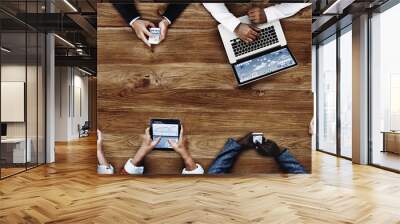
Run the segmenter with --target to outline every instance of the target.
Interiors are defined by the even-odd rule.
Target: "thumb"
[[[258,142],[255,143],[257,149],[260,148],[260,149],[264,149],[264,145]]]
[[[149,21],[146,25],[146,26],[150,26],[151,28],[155,28],[156,27],[154,23],[150,22]]]
[[[157,138],[156,139],[152,141],[151,145],[154,147],[160,142],[161,138],[159,137]]]
[[[170,139],[168,139],[169,144],[174,148],[178,147],[177,146],[176,142]]]

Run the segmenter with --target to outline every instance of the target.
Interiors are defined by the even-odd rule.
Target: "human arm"
[[[150,134],[150,130],[151,129],[147,128],[143,137],[143,141],[142,144],[139,149],[136,153],[134,157],[129,159],[125,164],[124,169],[124,171],[128,173],[129,174],[142,174],[144,170],[143,162],[146,155],[150,153],[160,141],[160,138],[159,138],[152,140]]]
[[[210,12],[212,16],[228,30],[236,34],[239,38],[247,43],[251,42],[258,38],[259,29],[251,24],[247,24],[241,23],[239,19],[232,14],[228,9],[224,3],[203,3],[204,7]]]
[[[263,143],[256,143],[257,146],[256,149],[258,153],[264,156],[269,156],[274,157],[282,171],[289,173],[301,174],[306,173],[305,169],[304,168],[294,156],[290,154],[288,150],[286,149],[281,149],[274,141],[270,140],[265,140],[263,137]]]
[[[249,10],[248,13],[249,18],[251,22],[256,24],[276,21],[285,18],[289,17],[294,15],[302,9],[310,5],[310,3],[282,3],[276,5],[265,8],[256,7]]]
[[[97,173],[100,174],[114,174],[114,168],[107,160],[104,155],[103,148],[103,139],[102,132],[99,130],[97,130],[97,160],[98,158]]]
[[[204,170],[200,164],[195,163],[187,147],[187,142],[183,135],[183,127],[181,127],[181,130],[178,142],[169,139],[168,141],[172,148],[180,155],[183,160],[185,167],[182,172],[182,174],[204,174]]]

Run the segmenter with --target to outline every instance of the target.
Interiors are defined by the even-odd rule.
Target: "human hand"
[[[237,140],[237,143],[242,146],[240,147],[245,150],[247,149],[254,148],[255,148],[255,144],[253,142],[253,136],[252,132],[249,132],[249,133],[242,137]]]
[[[150,34],[149,28],[154,28],[155,26],[154,24],[149,21],[145,20],[137,19],[137,20],[133,22],[132,27],[136,34],[138,38],[144,42],[148,47],[151,47],[151,45],[148,41],[148,37],[149,37],[151,33]]]
[[[179,138],[178,142],[176,142],[170,139],[168,141],[172,148],[181,156],[184,161],[186,169],[188,170],[192,170],[196,169],[197,166],[187,148],[187,142],[183,135],[183,126],[181,126],[181,129]]]
[[[174,150],[175,151],[182,156],[182,157],[188,155],[186,154],[190,154],[189,153],[187,149],[187,142],[183,135],[183,126],[181,126],[180,134],[179,136],[179,140],[177,142],[174,140],[168,139],[168,141],[171,146]]]
[[[251,22],[256,24],[265,23],[267,22],[267,18],[264,9],[259,7],[257,7],[250,9],[248,12],[248,16]]]
[[[161,20],[158,25],[161,30],[160,35],[160,42],[162,42],[166,37],[169,25],[170,25],[168,21],[165,18]]]
[[[314,116],[310,122],[309,127],[309,134],[312,135],[314,134]]]
[[[143,141],[142,144],[136,154],[132,161],[135,166],[138,166],[142,161],[147,154],[151,152],[160,141],[161,139],[160,137],[153,140],[151,138],[150,133],[150,129],[146,127],[145,134],[143,137]]]
[[[258,38],[260,29],[255,26],[242,23],[240,23],[235,29],[234,31],[239,38],[243,41],[247,43],[248,43],[252,42]]]
[[[279,147],[274,141],[270,140],[265,140],[264,136],[263,138],[263,142],[261,144],[257,142],[256,145],[257,146],[256,148],[257,152],[265,156],[270,156],[277,157],[280,153],[281,151]]]

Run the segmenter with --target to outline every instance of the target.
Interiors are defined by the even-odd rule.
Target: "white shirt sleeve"
[[[204,7],[208,10],[215,19],[231,32],[234,32],[235,28],[240,24],[240,20],[231,13],[227,8],[224,3],[203,3]]]
[[[140,18],[139,16],[131,20],[131,22],[129,24],[131,27],[133,23]]]
[[[105,165],[98,165],[97,168],[97,173],[100,174],[105,175],[105,174],[109,175],[114,174],[114,168],[110,163],[109,166]]]
[[[272,22],[278,20],[289,17],[294,15],[302,9],[312,4],[310,3],[281,3],[264,9],[267,19],[268,22]]]
[[[144,167],[142,166],[137,166],[133,165],[133,162],[132,164],[131,159],[130,159],[125,163],[124,170],[129,174],[143,174],[144,170]]]
[[[196,163],[196,169],[190,171],[186,170],[186,168],[183,169],[182,172],[183,175],[198,174],[204,174],[204,170],[202,166],[201,165]]]

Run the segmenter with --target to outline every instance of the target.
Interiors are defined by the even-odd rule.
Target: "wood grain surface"
[[[65,224],[102,224],[107,223],[169,224],[201,224],[205,223],[238,224],[343,224],[400,224],[400,179],[398,174],[383,170],[370,166],[354,164],[350,161],[320,152],[313,151],[313,173],[308,175],[267,174],[247,175],[226,175],[222,178],[216,178],[212,176],[174,177],[170,175],[156,176],[105,176],[96,174],[96,138],[93,136],[70,142],[56,143],[56,163],[47,164],[12,177],[0,181],[0,224],[28,223]],[[166,166],[169,161],[162,161]]]
[[[104,133],[104,148],[107,158],[119,169],[129,157],[133,156],[141,143],[141,136],[151,118],[176,118],[182,121],[186,135],[189,141],[189,148],[195,160],[207,168],[223,146],[228,137],[236,138],[252,131],[265,133],[266,137],[275,140],[280,146],[289,148],[290,152],[305,166],[307,171],[311,171],[311,155],[310,151],[311,139],[308,133],[308,125],[312,117],[313,109],[313,99],[311,91],[311,7],[303,10],[295,16],[281,21],[290,48],[299,63],[297,67],[246,86],[238,88],[217,30],[217,24],[201,4],[191,4],[169,29],[166,40],[151,50],[145,47],[123,20],[110,3],[98,3],[98,124]],[[279,168],[273,159],[260,156],[253,149],[242,153],[231,172],[241,174],[279,172]],[[146,174],[179,174],[183,164],[177,153],[154,151],[145,159]],[[166,5],[161,3],[142,3],[137,5],[142,17],[156,22]],[[254,4],[227,4],[231,11],[238,16],[244,15]]]

